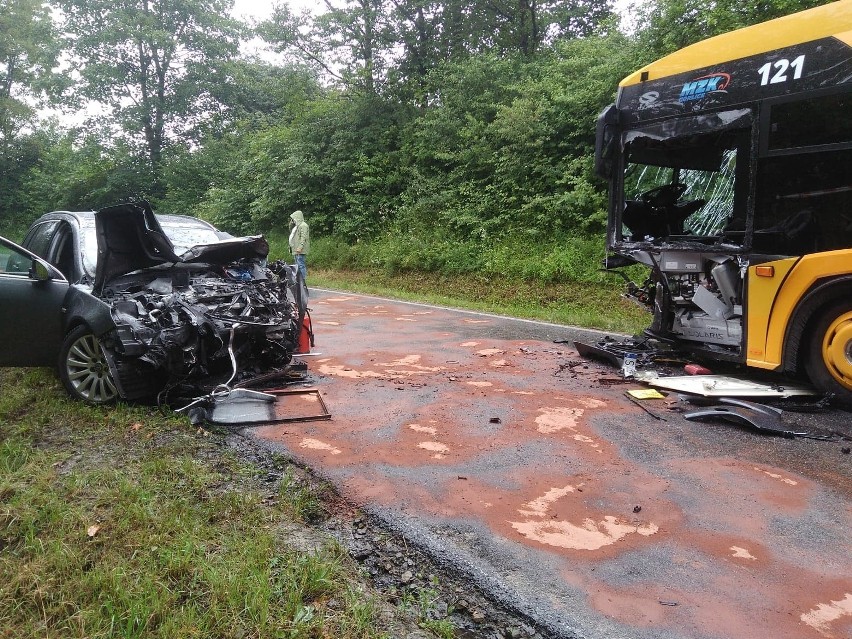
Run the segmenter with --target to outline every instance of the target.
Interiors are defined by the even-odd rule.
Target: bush
[[[493,241],[479,240],[456,241],[443,237],[397,233],[386,234],[375,240],[350,243],[335,237],[313,238],[309,263],[318,267],[339,270],[379,269],[388,274],[419,271],[447,275],[456,275],[476,273],[486,276],[506,276],[545,283],[565,281],[582,282],[600,282],[602,277],[598,270],[605,253],[603,236],[556,237],[548,240],[518,236]],[[273,235],[271,239],[273,257],[290,256],[286,244],[286,237]]]

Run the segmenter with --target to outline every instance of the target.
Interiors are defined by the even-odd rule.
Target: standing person
[[[306,284],[307,275],[306,257],[309,252],[310,245],[309,230],[309,226],[304,220],[304,216],[301,210],[297,210],[290,215],[290,220],[289,224],[291,229],[289,237],[289,245],[291,253],[295,258],[295,263]]]

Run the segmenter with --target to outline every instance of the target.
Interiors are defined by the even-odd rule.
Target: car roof
[[[172,228],[201,228],[214,231],[218,231],[215,227],[207,221],[197,218],[185,215],[163,214],[156,214],[161,224],[164,224]],[[85,225],[88,226],[94,225],[95,211],[74,211],[58,210],[43,215],[34,222],[34,224],[40,222],[52,219],[63,219],[72,218],[81,226]]]

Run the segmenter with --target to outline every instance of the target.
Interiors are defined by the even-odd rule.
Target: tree
[[[383,79],[393,41],[387,27],[387,11],[384,0],[341,0],[335,3],[330,0],[323,0],[327,11],[312,20],[303,15],[294,15],[286,5],[278,5],[271,19],[260,26],[260,34],[280,52],[293,53],[298,57],[318,67],[325,74],[347,86],[360,88],[369,93],[376,93],[377,83]]]
[[[616,26],[614,21],[615,17],[613,0],[555,0],[542,4],[546,5],[547,24],[551,36],[562,38],[584,38],[610,30],[610,26]]]
[[[248,207],[242,207],[229,212],[225,210],[241,198],[251,202],[253,197],[246,198],[246,194],[255,191],[254,185],[262,176],[251,175],[254,170],[267,171],[267,167],[259,167],[249,151],[257,140],[273,129],[286,128],[312,108],[323,93],[312,71],[304,66],[293,65],[275,66],[260,61],[240,59],[230,62],[221,68],[212,91],[219,108],[216,115],[204,128],[196,142],[188,145],[172,144],[165,154],[163,172],[166,194],[156,203],[163,212],[183,212],[199,210],[199,205],[214,190],[222,203],[225,190],[244,192],[238,196],[232,192],[228,203],[212,214],[233,230],[253,232]],[[206,212],[212,211],[207,200],[202,207]]]
[[[38,0],[6,0],[0,6],[0,221],[11,225],[22,215],[22,181],[27,172],[38,160],[42,147],[38,140],[33,139],[30,131],[35,119],[35,108],[58,75],[54,73],[58,52],[57,41],[48,6]]]
[[[139,154],[122,142],[106,146],[97,136],[84,134],[74,130],[61,132],[52,127],[39,136],[45,139],[45,149],[42,153],[41,161],[28,172],[24,185],[26,210],[31,218],[51,210],[87,210],[96,209],[145,194],[146,174],[140,164]]]
[[[458,239],[471,241],[510,234],[514,237],[547,237],[600,231],[605,198],[600,184],[594,179],[591,168],[594,144],[594,122],[602,107],[612,101],[618,81],[631,70],[632,54],[628,41],[618,32],[602,37],[577,38],[560,41],[535,56],[483,54],[459,62],[442,65],[428,77],[437,102],[407,129],[403,152],[411,176],[400,199],[401,212],[396,216],[409,228],[419,228],[423,234],[436,227]]]
[[[29,123],[34,114],[33,103],[40,95],[52,76],[59,51],[56,42],[55,32],[48,6],[38,0],[9,0],[0,6],[0,146],[0,151],[5,153],[23,126]]]
[[[439,59],[438,35],[439,31],[435,16],[438,4],[429,0],[392,0],[394,6],[392,17],[395,23],[399,41],[403,48],[403,54],[398,64],[397,69],[401,79],[409,81],[415,88],[416,97],[421,106],[426,107],[424,85],[427,72],[436,65]]]
[[[460,62],[478,54],[491,53],[510,56],[516,54],[532,57],[557,40],[585,37],[606,32],[614,22],[611,0],[391,0],[393,9],[390,16],[390,30],[397,43],[396,62],[390,73],[401,99],[412,100],[424,109],[430,101],[426,89],[426,76],[442,64]]]
[[[241,25],[227,17],[233,3],[229,0],[58,0],[65,16],[65,28],[80,66],[79,95],[109,107],[118,124],[131,139],[142,139],[152,177],[152,194],[157,195],[163,187],[160,183],[163,153],[170,137],[177,137],[206,118],[211,110],[209,81],[216,66],[236,55]]]
[[[237,59],[221,66],[211,87],[211,93],[218,111],[211,128],[214,133],[249,124],[259,127],[291,119],[304,108],[307,102],[320,96],[321,90],[313,70],[303,65],[294,64],[274,65],[258,60]]]

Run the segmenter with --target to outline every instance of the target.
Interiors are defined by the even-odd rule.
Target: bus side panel
[[[781,367],[785,337],[789,323],[801,300],[817,281],[852,274],[852,248],[808,255],[799,259],[783,260],[760,265],[776,265],[776,274],[774,278],[756,277],[755,266],[749,268],[748,309],[748,365],[768,369],[775,369]],[[786,278],[779,277],[778,264],[785,266],[790,263]],[[764,334],[765,342],[763,357],[758,355]],[[769,292],[774,286],[776,292],[773,297]],[[763,284],[763,279],[769,283]]]
[[[772,267],[774,271],[773,277],[757,276],[755,265],[748,268],[747,285],[747,299],[746,303],[747,323],[746,358],[747,365],[760,368],[775,369],[781,364],[767,359],[767,348],[769,340],[770,320],[775,317],[774,305],[787,276],[799,258],[791,258],[759,264],[762,267]],[[784,333],[782,328],[781,338]]]

